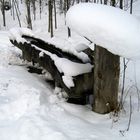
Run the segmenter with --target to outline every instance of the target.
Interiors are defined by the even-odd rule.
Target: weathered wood
[[[95,54],[94,61],[95,59],[94,72],[94,96],[93,109],[94,111],[102,114],[107,113],[116,109],[117,108],[118,94],[119,76],[120,67],[120,63],[119,56],[113,54],[109,52],[105,49],[99,46],[95,46]]]
[[[86,96],[87,96],[93,92],[93,76],[92,72],[83,74],[73,77],[74,84],[75,86],[71,88],[68,88],[63,81],[62,77],[64,74],[59,72],[59,71],[55,65],[53,60],[52,60],[50,56],[45,53],[44,54],[43,56],[39,56],[41,50],[37,49],[36,47],[32,46],[32,44],[38,46],[40,45],[43,49],[44,47],[47,51],[51,49],[51,52],[55,53],[59,54],[57,55],[63,54],[63,51],[57,48],[58,49],[55,49],[56,47],[53,48],[53,46],[48,44],[44,46],[44,42],[39,40],[39,42],[36,41],[32,39],[31,41],[30,39],[30,43],[25,42],[24,44],[20,43],[19,43],[16,41],[11,40],[12,43],[16,46],[22,50],[23,54],[23,59],[29,61],[29,62],[38,63],[39,65],[40,66],[47,70],[52,76],[56,84],[56,86],[63,88],[68,95],[68,102],[73,102],[79,104],[86,104]],[[64,52],[64,57],[71,58],[72,58],[72,61],[76,61],[81,62],[81,60],[75,56],[66,52]],[[50,48],[51,46],[52,48],[52,49]],[[62,58],[62,55],[61,56]]]
[[[81,59],[69,52],[67,52],[63,50],[62,50],[54,45],[52,44],[50,44],[40,39],[33,37],[25,35],[22,35],[23,38],[29,41],[30,41],[30,43],[42,49],[50,52],[57,55],[57,56],[62,58],[66,58],[74,62],[83,63],[84,63]]]

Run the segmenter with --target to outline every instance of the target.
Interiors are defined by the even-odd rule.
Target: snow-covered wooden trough
[[[86,104],[87,100],[87,96],[89,96],[93,91],[93,74],[92,72],[93,66],[90,61],[89,57],[84,53],[82,51],[82,56],[80,56],[78,52],[74,54],[63,50],[59,48],[40,39],[27,35],[22,34],[21,37],[22,39],[17,38],[13,37],[10,41],[17,47],[22,50],[23,58],[23,59],[33,63],[33,66],[36,62],[37,63],[46,70],[50,73],[55,83],[55,86],[60,87],[68,94],[68,101],[71,102],[79,104]],[[85,56],[88,58],[83,59],[83,56]],[[25,40],[23,42],[22,38],[23,39]]]

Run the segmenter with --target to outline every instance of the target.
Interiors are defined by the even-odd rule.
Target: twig
[[[123,98],[124,94],[125,80],[125,75],[127,66],[126,65],[125,58],[123,58],[124,69],[123,70],[123,79],[122,88],[121,97],[119,105],[119,109],[122,109],[123,107]]]
[[[129,131],[132,117],[132,105],[131,94],[130,97],[130,109],[129,118],[128,125],[127,129],[121,130],[119,131],[122,136],[124,136],[125,132],[128,131]]]
[[[136,67],[134,63],[134,69],[135,73],[134,71],[135,77],[135,84],[136,88],[135,86],[138,97],[138,110],[139,112],[140,104],[140,99],[139,90],[137,84],[136,71]]]
[[[131,122],[132,114],[132,105],[131,94],[130,97],[130,110],[129,119],[127,131],[129,131]]]
[[[90,42],[92,45],[93,42],[88,38],[84,36],[84,38]]]

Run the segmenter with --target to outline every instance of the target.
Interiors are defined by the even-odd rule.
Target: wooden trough
[[[55,47],[55,46],[44,41],[40,39],[24,35],[22,37],[28,41],[23,43],[22,42],[18,42],[15,40],[10,40],[12,44],[22,50],[23,58],[25,60],[32,62],[33,66],[36,62],[37,63],[51,74],[55,83],[55,86],[60,87],[68,94],[68,102],[70,102],[78,104],[86,104],[87,102],[87,97],[91,94],[93,93],[93,73],[92,71],[88,73],[81,74],[73,77],[74,87],[68,88],[63,81],[62,77],[64,74],[59,72],[59,71],[55,64],[53,59],[46,53],[42,53],[44,54],[42,55],[39,54],[44,50],[51,53],[56,55],[61,58],[65,58],[68,59],[73,62],[80,63],[84,64],[84,62],[79,58],[71,53],[65,52],[59,48]],[[92,54],[92,50],[86,50],[84,51],[90,53],[88,54]],[[92,58],[92,56],[90,55],[89,58]]]

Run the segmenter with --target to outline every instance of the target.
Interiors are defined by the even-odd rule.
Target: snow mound
[[[43,51],[39,53],[40,57],[44,55],[44,53],[50,56],[53,61],[54,61],[55,65],[57,68],[59,72],[64,74],[63,78],[63,82],[65,83],[68,88],[73,87],[74,87],[73,78],[71,77],[79,75],[86,73],[88,73],[92,71],[93,65],[92,65],[89,63],[84,64],[80,63],[73,62],[65,58],[61,58],[56,55],[51,53],[47,51],[45,51],[36,47],[37,46],[33,46],[37,48],[36,49]]]
[[[16,40],[18,42],[23,42],[21,43],[27,42],[23,37],[22,39],[22,35],[25,35],[34,36],[33,32],[31,32],[33,31],[27,28],[22,28],[16,27],[18,28],[14,28],[10,29],[9,33],[10,32],[9,38],[12,40]]]
[[[21,58],[20,60],[21,55],[21,51],[18,49],[14,47],[13,46],[10,41],[8,35],[9,37],[9,33],[5,31],[4,31],[0,33],[0,57],[1,55],[0,60],[0,67],[8,67],[9,64],[14,63],[21,63]]]
[[[96,44],[101,46],[105,48],[111,52],[117,55],[123,56],[124,57],[133,59],[134,58],[140,58],[140,38],[139,40],[140,32],[140,24],[139,20],[135,17],[120,9],[109,6],[99,4],[87,3],[83,3],[74,6],[69,9],[66,16],[66,21],[68,26],[73,30],[74,30],[82,36],[84,36]]]

